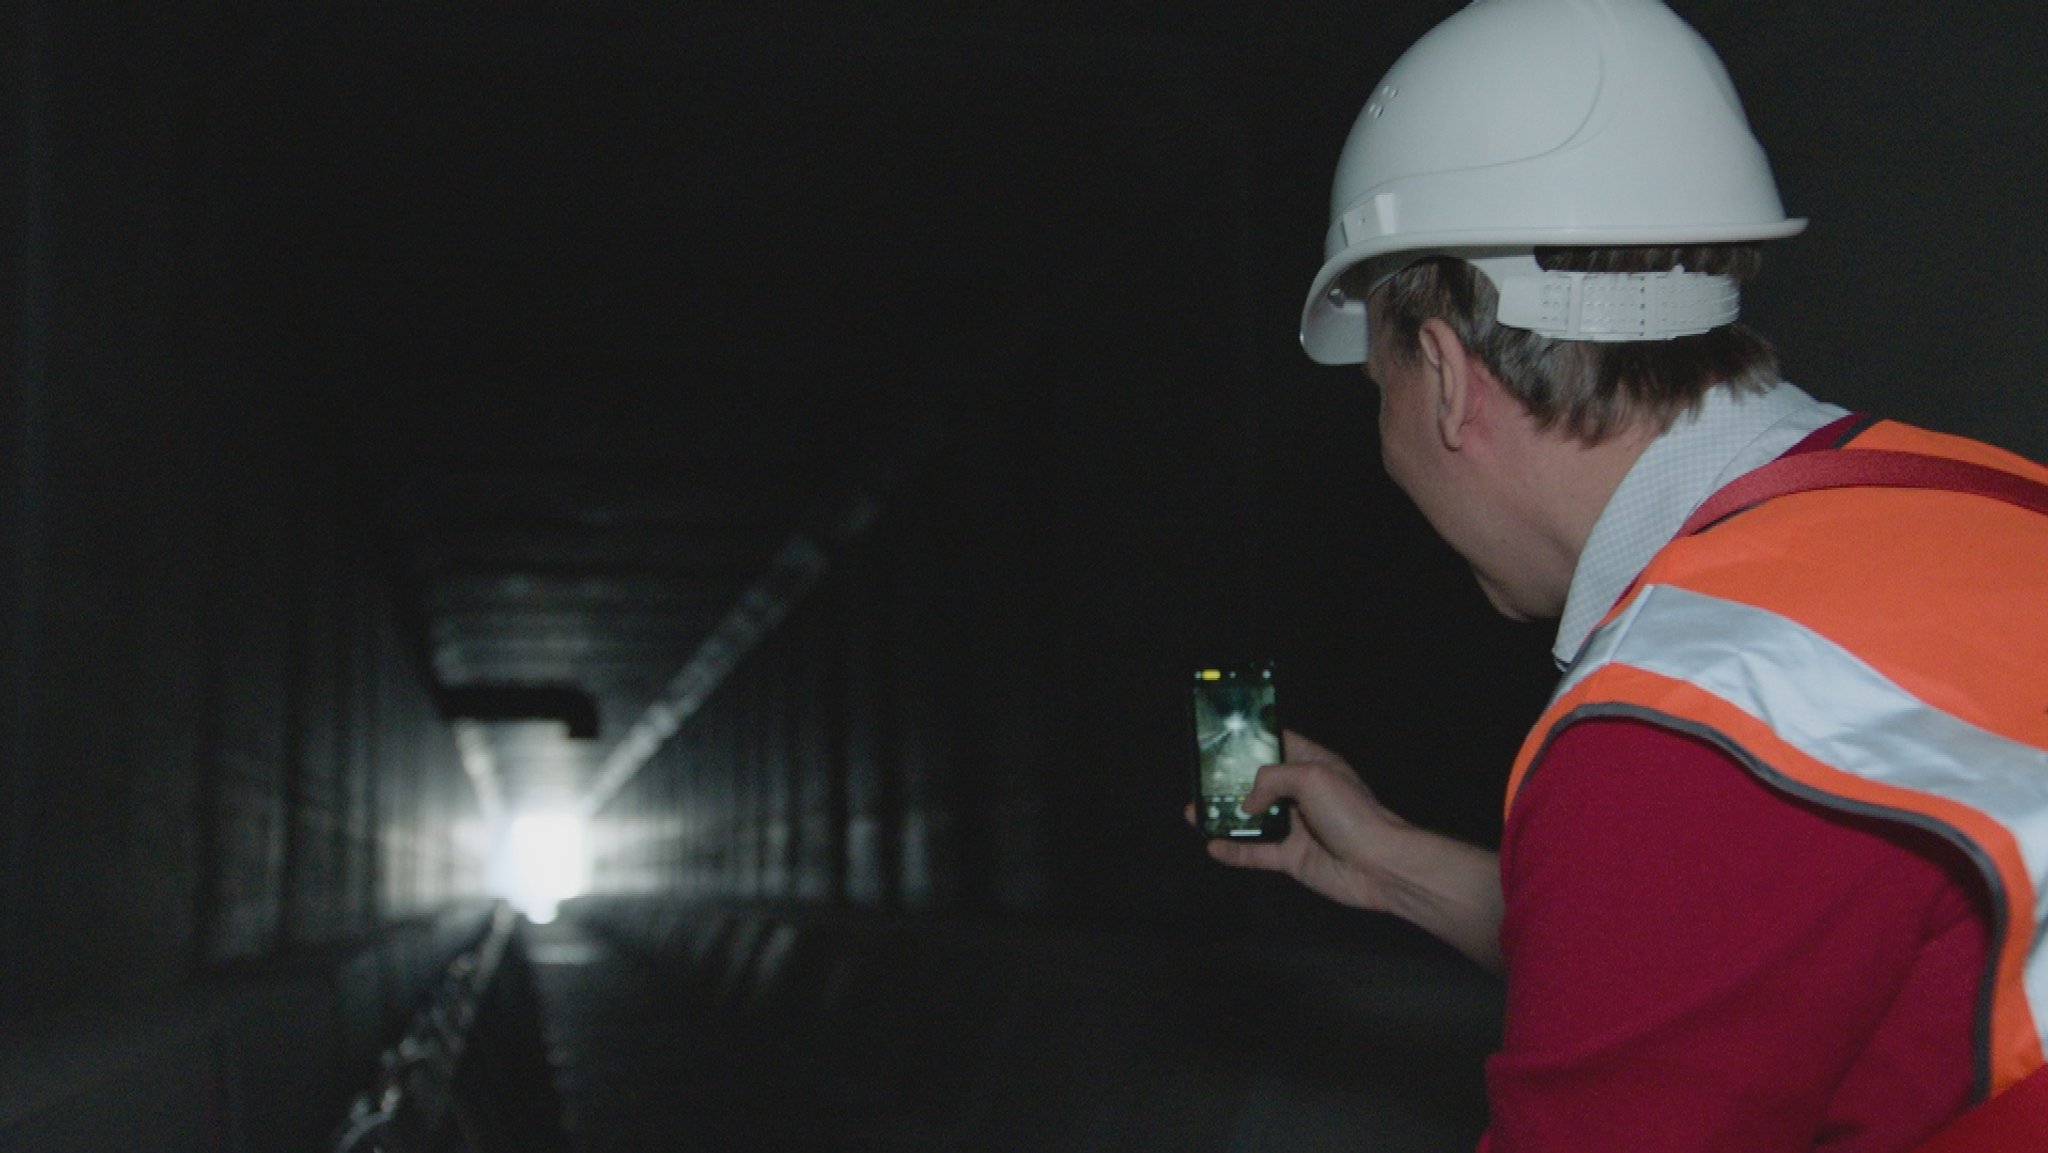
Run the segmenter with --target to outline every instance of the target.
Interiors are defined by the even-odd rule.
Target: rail
[[[475,947],[455,957],[403,1035],[380,1054],[376,1082],[355,1097],[331,1144],[332,1153],[494,1153],[564,1145],[539,1035],[537,1009],[516,941],[518,915],[500,904]]]

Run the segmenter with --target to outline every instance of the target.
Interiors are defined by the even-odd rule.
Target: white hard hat
[[[1477,0],[1413,44],[1386,74],[1353,126],[1337,167],[1324,258],[1303,310],[1300,338],[1311,359],[1327,364],[1359,363],[1365,356],[1364,294],[1346,295],[1337,284],[1346,271],[1371,261],[1365,280],[1376,283],[1423,255],[1450,254],[1474,259],[1497,283],[1503,270],[1529,275],[1514,297],[1558,302],[1559,326],[1517,325],[1580,339],[1656,339],[1733,320],[1732,282],[1689,274],[1664,279],[1544,272],[1518,258],[1539,246],[1684,245],[1773,239],[1797,234],[1807,222],[1786,217],[1769,167],[1720,60],[1696,33],[1658,0]],[[1581,295],[1608,309],[1616,293],[1644,302],[1643,316],[1618,325],[1578,327]]]

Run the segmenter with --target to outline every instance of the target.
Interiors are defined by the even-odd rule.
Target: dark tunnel
[[[0,1149],[338,1150],[414,1083],[413,1143],[354,1148],[654,1150],[1469,1150],[1488,1124],[1483,1061],[1499,1041],[1502,983],[1420,931],[1209,860],[1189,827],[1188,671],[1223,661],[1273,660],[1284,724],[1346,754],[1395,811],[1483,846],[1498,843],[1507,767],[1555,682],[1548,626],[1506,622],[1380,467],[1371,387],[1303,357],[1295,328],[1326,225],[1331,165],[1372,83],[1452,2],[1290,3],[108,4],[12,0],[4,6],[5,419],[0,419]],[[1776,246],[1745,307],[1815,395],[2048,458],[2043,185],[2048,52],[2038,5],[1674,2],[1723,55],[1805,236]]]

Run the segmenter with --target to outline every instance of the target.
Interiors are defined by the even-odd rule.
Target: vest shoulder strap
[[[1727,484],[1696,511],[1677,535],[1681,537],[1693,535],[1769,500],[1801,492],[1852,487],[1878,487],[1945,490],[1983,496],[2048,516],[2048,484],[1984,465],[1928,454],[1887,450],[1830,449],[1786,455]]]

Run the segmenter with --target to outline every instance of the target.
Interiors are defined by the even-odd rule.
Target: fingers
[[[1290,871],[1289,857],[1285,848],[1286,842],[1259,842],[1233,841],[1219,838],[1207,841],[1207,852],[1214,860],[1230,866],[1282,872]]]

